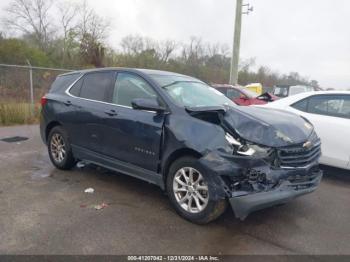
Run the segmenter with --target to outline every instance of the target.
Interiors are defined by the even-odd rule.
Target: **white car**
[[[290,111],[293,112],[306,118],[313,124],[317,133],[321,139],[322,145],[322,156],[320,160],[321,164],[347,169],[350,169],[350,91],[324,91],[320,92],[311,92],[303,93],[275,101],[264,106]]]

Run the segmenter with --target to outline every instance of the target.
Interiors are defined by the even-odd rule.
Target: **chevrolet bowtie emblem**
[[[313,142],[308,141],[304,143],[303,146],[303,147],[307,149],[311,148],[313,144],[311,143]]]

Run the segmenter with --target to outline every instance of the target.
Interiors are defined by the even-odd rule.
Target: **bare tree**
[[[228,57],[230,54],[230,47],[226,44],[221,44],[220,47],[220,52],[223,56]]]
[[[319,88],[319,84],[317,80],[311,80],[310,83],[311,86],[317,88]]]
[[[106,36],[107,32],[109,28],[109,24],[102,18],[95,13],[93,9],[88,6],[85,0],[80,9],[80,15],[77,28],[78,32],[78,36],[80,44],[80,53],[85,63],[91,64],[97,67],[102,67],[105,53],[105,47],[103,42]]]
[[[140,54],[143,50],[144,52],[145,46],[144,39],[140,36],[138,36],[128,35],[121,40],[121,44],[120,44],[123,50],[123,52],[129,55],[133,55]]]
[[[77,23],[77,18],[79,11],[79,6],[75,4],[73,4],[66,2],[61,2],[58,7],[58,10],[60,14],[60,22],[63,33],[62,46],[62,58],[61,65],[63,66],[65,62],[68,51],[71,49],[71,44],[69,44],[73,41],[69,41],[76,35]]]
[[[252,67],[256,65],[256,58],[248,58],[250,59],[241,60],[239,64],[240,70],[243,71],[249,71],[251,67]]]
[[[216,43],[217,44],[207,44],[206,48],[208,53],[208,56],[211,57],[215,56],[216,55],[220,54],[220,44]]]
[[[176,41],[171,40],[167,40],[163,42],[162,42],[159,47],[160,56],[162,63],[167,63],[169,59],[172,54],[178,47],[178,45]]]
[[[9,6],[5,9],[6,13],[6,16],[3,21],[6,27],[10,29],[17,30],[27,35],[32,35],[35,41],[39,48],[43,50],[47,50],[49,44],[50,36],[53,32],[53,23],[49,16],[49,12],[52,6],[52,0],[12,0]]]
[[[108,22],[98,15],[96,13],[92,8],[90,8],[85,0],[81,6],[79,8],[79,14],[78,29],[80,36],[82,36],[86,34],[88,34],[94,39],[97,41],[103,41],[106,37],[106,35],[110,27],[110,25]]]
[[[182,56],[184,60],[191,64],[191,65],[198,64],[198,63],[204,55],[205,49],[202,42],[201,38],[193,37],[190,38],[190,43],[183,46],[182,52]]]

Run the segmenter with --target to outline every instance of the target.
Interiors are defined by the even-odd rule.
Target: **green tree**
[[[46,53],[42,51],[37,48],[29,46],[25,41],[18,39],[2,39],[0,42],[0,59],[1,63],[16,64],[22,65],[27,63],[26,60],[28,59],[32,65],[39,66],[49,66],[52,64],[49,58]]]

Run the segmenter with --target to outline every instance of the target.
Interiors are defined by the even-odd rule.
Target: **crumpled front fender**
[[[268,164],[261,159],[244,156],[240,156],[234,155],[224,152],[217,151],[213,151],[202,157],[199,161],[204,167],[212,171],[217,175],[222,176],[222,175],[231,176],[239,175],[242,171],[248,168],[259,168],[265,171],[269,170]]]
[[[206,180],[213,186],[212,192],[209,192],[214,200],[216,200],[231,197],[232,193],[229,187],[222,178],[225,176],[232,177],[237,176],[237,177],[245,173],[248,169],[257,168],[264,172],[268,172],[269,168],[265,162],[260,159],[256,159],[244,156],[234,156],[234,155],[216,150],[217,151],[212,151],[199,159],[199,162],[205,171]]]
[[[212,190],[209,192],[214,200],[222,199],[224,198],[228,199],[232,207],[237,218],[244,219],[252,212],[267,207],[286,202],[294,198],[314,191],[320,183],[322,176],[322,171],[318,170],[318,162],[313,163],[306,168],[294,168],[290,169],[274,168],[262,159],[251,157],[233,155],[224,152],[216,151],[212,151],[198,160],[206,172],[206,178],[211,185],[213,185]],[[252,182],[253,189],[248,191],[241,190],[237,191],[233,190],[223,178],[239,179],[243,178],[248,179],[247,176],[252,171],[263,175],[266,182]],[[256,185],[264,183],[263,187]]]

